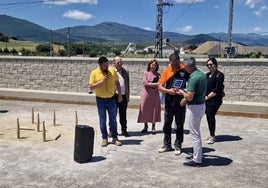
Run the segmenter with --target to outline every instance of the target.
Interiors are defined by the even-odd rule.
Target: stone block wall
[[[91,70],[98,66],[97,62],[98,58],[72,57],[30,57],[8,56],[0,56],[0,88],[27,89],[39,90],[58,91],[71,92],[88,93],[88,77]],[[268,103],[268,59],[218,59],[219,69],[221,71],[225,74],[225,91],[226,95],[224,100],[229,101],[238,101],[251,102]],[[139,96],[142,88],[142,74],[147,68],[147,64],[150,59],[146,59],[123,58],[124,62],[124,67],[130,72],[130,79],[131,95],[135,96]],[[208,70],[205,65],[206,59],[197,59],[198,64],[198,68],[205,72]],[[158,59],[160,65],[159,72],[161,72],[168,63],[168,59]],[[112,62],[112,58],[108,59]]]

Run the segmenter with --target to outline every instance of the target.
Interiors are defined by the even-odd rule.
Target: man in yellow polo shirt
[[[118,76],[114,68],[109,67],[109,63],[106,57],[103,56],[99,58],[98,63],[99,66],[93,70],[90,74],[89,81],[89,86],[91,90],[95,90],[96,98],[96,102],[98,111],[100,128],[102,135],[102,147],[106,147],[108,144],[108,136],[106,124],[106,110],[108,113],[109,119],[112,136],[113,139],[111,143],[121,147],[122,143],[117,138],[118,133],[117,133],[116,110],[115,88],[115,86],[118,92],[118,102],[122,102],[121,90]]]

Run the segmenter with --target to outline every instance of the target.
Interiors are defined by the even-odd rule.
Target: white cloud
[[[192,0],[173,0],[173,2],[178,3],[191,3],[194,1]],[[205,0],[195,0],[194,3],[203,2],[205,2]]]
[[[252,30],[255,32],[261,32],[262,30],[262,28],[260,27],[256,27]]]
[[[180,29],[182,32],[188,32],[193,30],[193,27],[191,26],[186,26]]]
[[[254,8],[256,5],[260,0],[246,0],[245,5],[249,7],[250,8]]]
[[[144,27],[144,30],[151,31],[152,31],[152,28],[148,27]]]
[[[47,4],[61,5],[76,4],[97,4],[98,2],[98,0],[44,0],[44,3]]]
[[[63,14],[63,17],[68,18],[74,19],[81,20],[85,21],[94,17],[93,15],[77,10],[70,10],[66,12]]]
[[[254,14],[257,16],[262,16],[264,11],[268,10],[268,6],[265,5],[263,6],[256,11],[254,11]]]

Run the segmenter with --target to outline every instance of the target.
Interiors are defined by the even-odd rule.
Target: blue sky
[[[92,26],[106,21],[110,21],[154,31],[156,26],[156,22],[157,8],[156,9],[157,0],[0,0],[0,14],[3,14],[18,18],[25,19],[31,22],[35,23],[48,29],[58,29],[82,25]],[[229,0],[166,0],[167,4],[172,2],[173,6],[164,6],[163,13],[163,31],[170,31],[189,35],[194,34],[217,32],[228,32],[229,6]],[[268,0],[234,0],[233,27],[233,33],[251,33],[268,34]]]

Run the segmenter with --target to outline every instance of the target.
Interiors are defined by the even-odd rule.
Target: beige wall
[[[91,70],[97,66],[97,58],[92,58],[72,57],[68,58],[54,57],[30,57],[8,56],[0,56],[0,88],[26,89],[33,90],[58,91],[86,93],[88,92],[88,77]],[[225,74],[225,101],[238,101],[251,102],[268,103],[268,59],[218,59],[219,64],[218,68]],[[124,62],[124,66],[130,73],[130,78],[131,96],[139,96],[142,88],[142,74],[147,68],[147,63],[150,59],[132,59],[123,58]],[[205,64],[206,59],[197,59],[198,67],[205,72],[207,71]],[[169,59],[159,59],[160,73],[167,64]]]

